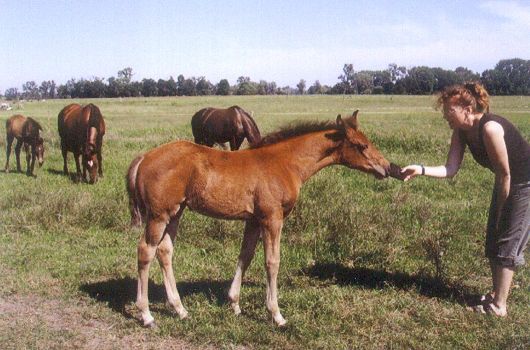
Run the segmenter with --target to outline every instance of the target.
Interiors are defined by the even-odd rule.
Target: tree
[[[475,73],[468,69],[460,66],[455,69],[455,72],[458,77],[459,84],[460,83],[461,83],[469,81],[479,81],[480,77],[479,73]]]
[[[236,92],[237,95],[256,95],[258,90],[258,84],[255,83],[251,81],[249,77],[245,77],[241,76],[237,79],[238,84]]]
[[[496,89],[506,95],[528,95],[530,92],[530,60],[525,60],[516,58],[510,59],[500,60],[495,67],[496,75],[498,82],[503,86]]]
[[[129,89],[130,92],[132,97],[137,97],[141,96],[142,84],[141,82],[135,81],[130,84]]]
[[[107,87],[106,88],[106,97],[110,97],[112,98],[120,96],[120,87],[118,81],[115,77],[111,77],[107,79],[108,83]]]
[[[158,94],[158,90],[157,83],[155,80],[151,79],[143,79],[142,82],[142,88],[141,92],[144,97],[148,97],[157,96]]]
[[[267,95],[267,91],[268,83],[264,80],[260,80],[257,86],[257,94],[260,95]]]
[[[40,97],[39,90],[35,81],[26,81],[28,82],[24,83],[22,87],[23,91],[23,97],[30,100],[33,99],[40,99]]]
[[[301,96],[302,95],[305,93],[306,84],[306,81],[303,79],[301,79],[297,85],[298,92]]]
[[[273,81],[268,83],[267,82],[266,93],[268,95],[272,95],[276,94],[277,88],[277,84]]]
[[[169,87],[166,80],[160,79],[159,79],[157,83],[158,95],[159,96],[169,96]]]
[[[451,70],[445,70],[441,68],[431,68],[435,78],[435,83],[433,89],[435,91],[440,91],[449,86],[462,82],[456,72]]]
[[[357,92],[360,94],[371,94],[373,90],[374,85],[373,84],[373,72],[369,71],[362,71],[355,74],[355,79],[357,86]]]
[[[355,72],[353,66],[353,64],[344,64],[343,69],[343,74],[338,77],[341,81],[340,91],[342,89],[342,93],[349,94],[358,93],[357,84],[355,78]]]
[[[196,88],[197,94],[203,96],[208,95],[212,95],[214,91],[214,86],[204,77],[199,77],[197,80]]]
[[[240,76],[237,80],[238,85],[239,84],[248,83],[251,81],[250,77],[248,77]]]
[[[42,98],[55,98],[56,92],[56,87],[55,83],[52,79],[51,81],[43,81],[40,86],[39,88],[39,92]]]
[[[225,96],[230,94],[230,85],[227,79],[221,79],[217,85],[216,90],[216,94],[219,95]]]
[[[131,83],[132,77],[133,75],[132,70],[133,72],[132,68],[128,67],[118,71],[118,80],[125,85],[127,85]]]
[[[402,80],[404,84],[407,94],[422,95],[428,94],[432,94],[434,90],[435,82],[436,84],[435,76],[431,68],[424,66],[414,67],[408,71],[408,75],[404,78]]]
[[[9,88],[5,91],[4,95],[7,100],[17,100],[20,96],[20,95],[17,88],[13,87],[14,88]]]
[[[394,63],[390,63],[387,70],[389,72],[391,81],[394,84],[398,81],[406,77],[407,75],[407,71],[406,67],[402,66],[396,66],[398,65]]]
[[[167,84],[168,92],[169,96],[176,96],[177,94],[177,84],[173,77],[171,75],[170,78],[167,82]]]

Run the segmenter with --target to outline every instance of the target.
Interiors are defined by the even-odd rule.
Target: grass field
[[[15,112],[36,118],[43,125],[47,159],[35,178],[15,173],[0,173],[0,348],[151,348],[170,347],[201,348],[364,349],[409,348],[526,349],[530,347],[530,267],[523,267],[515,277],[508,318],[498,319],[465,311],[466,302],[490,288],[489,270],[482,250],[493,175],[476,164],[467,152],[460,174],[450,181],[419,178],[406,184],[392,179],[379,181],[368,175],[339,166],[326,168],[305,183],[296,207],[284,224],[279,279],[279,305],[289,324],[281,330],[273,325],[265,307],[265,274],[261,244],[242,286],[241,298],[242,316],[233,316],[226,295],[235,268],[243,226],[241,222],[215,220],[185,211],[175,245],[174,266],[178,289],[191,318],[181,321],[167,307],[160,269],[156,263],[151,267],[150,303],[159,328],[147,331],[140,326],[134,304],[136,293],[136,246],[141,230],[129,228],[128,202],[123,179],[130,161],[140,153],[175,139],[191,139],[190,119],[194,112],[206,106],[226,107],[236,103],[252,113],[263,135],[293,120],[334,120],[338,113],[347,114],[358,108],[361,128],[389,160],[401,165],[413,163],[444,164],[451,130],[433,107],[433,97],[401,96],[282,96],[248,97],[233,96],[90,100],[101,108],[108,124],[103,148],[104,178],[95,185],[76,184],[63,174],[56,115],[70,100],[55,100],[19,103],[11,112],[0,111],[0,124]],[[491,110],[510,119],[530,141],[530,97],[493,97]],[[5,136],[0,137],[0,147],[5,151]],[[70,153],[69,169],[76,169]],[[0,166],[5,165],[5,154],[2,150]],[[11,169],[16,165],[12,154]]]

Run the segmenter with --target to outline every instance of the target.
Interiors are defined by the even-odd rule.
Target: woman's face
[[[443,115],[444,119],[448,122],[450,129],[462,128],[466,128],[467,124],[470,107],[463,107],[456,104],[452,104],[449,100],[449,102],[444,103],[443,110]]]

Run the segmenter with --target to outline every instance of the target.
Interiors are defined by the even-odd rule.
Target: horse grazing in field
[[[196,143],[211,147],[216,143],[224,147],[224,143],[229,142],[231,151],[239,149],[243,141],[246,137],[251,146],[256,144],[262,139],[258,128],[255,122],[248,113],[238,106],[233,106],[226,109],[210,108],[212,107],[202,109],[195,113],[191,121],[192,130],[195,142]]]
[[[156,254],[161,266],[168,300],[181,319],[187,316],[176,287],[172,266],[173,245],[180,217],[186,207],[205,215],[217,218],[242,220],[246,222],[241,249],[233,281],[228,294],[233,309],[236,314],[240,313],[239,301],[242,278],[254,255],[256,245],[260,237],[263,241],[267,279],[266,306],[276,324],[281,326],[286,323],[280,312],[278,305],[277,277],[280,263],[280,238],[283,222],[293,208],[300,192],[302,184],[318,171],[330,165],[338,164],[372,174],[379,180],[390,175],[391,165],[359,129],[356,112],[350,117],[342,119],[340,114],[334,122],[300,124],[267,136],[251,148],[235,152],[213,149],[185,141],[177,141],[160,146],[134,159],[129,168],[126,180],[130,203],[131,225],[140,225],[144,219],[146,226],[138,245],[138,284],[136,304],[140,311],[144,326],[151,326],[154,321],[148,307],[148,275],[150,265]]]
[[[29,176],[33,176],[35,161],[38,160],[39,168],[44,163],[44,143],[40,133],[42,129],[41,125],[31,117],[27,117],[20,115],[12,115],[6,122],[6,139],[7,143],[5,173],[9,172],[9,161],[12,144],[15,138],[17,139],[17,143],[15,147],[15,151],[17,166],[17,171],[21,173],[20,154],[21,149],[23,146],[26,154],[26,161],[27,167],[26,174]]]
[[[82,106],[78,104],[70,104],[63,108],[58,116],[58,128],[61,139],[61,149],[64,162],[63,172],[68,176],[67,155],[68,150],[73,153],[76,164],[76,178],[78,181],[81,177],[81,172],[79,160],[79,156],[82,155],[82,164],[83,168],[82,179],[86,181],[86,174],[88,169],[89,183],[94,183],[98,180],[98,176],[103,177],[102,154],[102,143],[105,132],[105,123],[102,115],[98,107],[93,104]]]

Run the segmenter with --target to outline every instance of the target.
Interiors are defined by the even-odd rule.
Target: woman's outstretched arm
[[[448,154],[446,163],[445,165],[437,166],[410,165],[403,168],[402,173],[404,176],[404,181],[407,181],[419,175],[423,175],[440,178],[452,177],[456,175],[461,165],[465,149],[465,145],[460,136],[458,131],[454,129],[451,139],[451,143]]]

